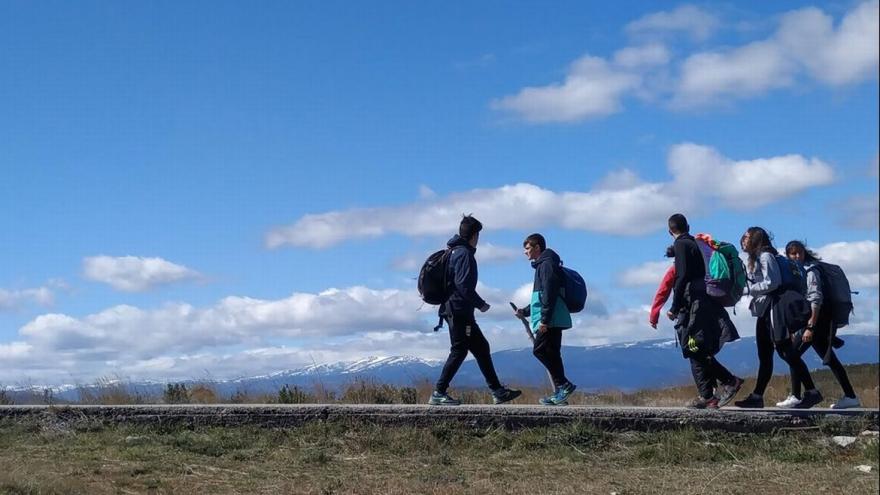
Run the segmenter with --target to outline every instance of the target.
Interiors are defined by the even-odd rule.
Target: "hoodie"
[[[447,247],[452,250],[448,261],[447,276],[451,292],[446,304],[442,307],[446,315],[459,314],[473,314],[475,310],[486,304],[476,291],[476,287],[478,279],[478,270],[475,255],[476,248],[472,247],[465,239],[456,234],[447,243]]]
[[[541,322],[549,327],[566,329],[572,326],[571,316],[561,295],[563,285],[560,257],[551,249],[545,249],[537,259],[530,262],[535,271],[532,296],[530,306],[522,312],[530,316],[532,332],[537,332]]]

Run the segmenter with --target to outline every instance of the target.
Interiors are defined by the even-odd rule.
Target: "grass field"
[[[460,493],[665,494],[730,493],[734,494],[877,493],[878,444],[876,438],[863,438],[846,449],[829,443],[830,431],[786,432],[771,436],[711,433],[689,430],[652,433],[607,433],[582,424],[520,430],[450,428],[443,426],[386,428],[365,423],[330,422],[285,429],[233,428],[176,429],[97,425],[65,426],[33,421],[0,424],[0,493],[31,494],[80,493],[272,493],[381,493],[456,494]],[[856,465],[871,465],[871,474],[855,470]]]

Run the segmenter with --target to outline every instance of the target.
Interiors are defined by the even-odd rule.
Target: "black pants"
[[[495,371],[490,352],[490,347],[475,320],[473,314],[465,314],[463,315],[455,315],[451,318],[446,318],[448,324],[451,344],[450,352],[435,388],[439,393],[445,393],[452,379],[459,369],[469,352],[473,355],[490,389],[494,390],[502,387]]]
[[[846,397],[855,398],[855,393],[849,380],[845,369],[830,346],[830,338],[832,334],[832,324],[830,315],[824,314],[821,311],[813,333],[813,338],[810,343],[802,345],[798,351],[801,356],[806,352],[809,347],[812,347],[815,351],[826,363],[832,371],[836,379],[840,385]],[[801,397],[801,383],[796,374],[792,372],[791,381],[792,395],[800,399]]]
[[[699,392],[700,396],[705,399],[711,398],[714,394],[714,389],[720,384],[731,384],[735,383],[736,377],[712,356],[699,355],[690,357],[691,368],[694,380]]]
[[[774,342],[771,334],[769,310],[766,315],[758,318],[756,325],[756,337],[759,362],[759,368],[754,393],[758,395],[763,395],[771,378],[773,370],[773,352],[775,347],[778,354],[789,366],[792,376],[797,376],[799,381],[809,390],[815,387],[809,371],[800,354],[794,347],[789,338]]]
[[[549,372],[556,388],[569,382],[565,375],[561,354],[562,328],[549,328],[545,333],[538,332],[535,336],[533,351],[534,356],[542,363]]]

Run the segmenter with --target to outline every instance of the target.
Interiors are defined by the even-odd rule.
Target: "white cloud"
[[[129,292],[137,292],[180,281],[197,279],[201,277],[199,273],[187,267],[173,263],[157,257],[139,257],[131,256],[115,257],[103,256],[88,257],[83,260],[83,273],[87,279],[108,284],[118,290]]]
[[[49,287],[40,287],[36,288],[18,289],[12,290],[0,288],[0,311],[11,310],[17,309],[27,304],[34,304],[45,307],[51,306],[54,302],[54,293]]]
[[[666,34],[679,32],[687,34],[695,41],[701,41],[710,37],[720,24],[719,20],[712,14],[692,5],[682,5],[671,11],[666,11],[649,14],[629,23],[625,28],[626,33],[632,36],[661,36]]]
[[[585,55],[572,63],[564,82],[541,87],[526,87],[515,94],[495,100],[490,104],[493,109],[510,112],[531,123],[566,122],[574,122],[586,119],[606,116],[617,112],[621,107],[620,99],[627,93],[637,88],[640,83],[639,76],[616,67],[599,57]]]
[[[657,286],[669,268],[672,264],[671,259],[664,261],[658,261],[646,262],[638,266],[627,269],[621,274],[620,280],[620,284],[627,287],[646,286]]]
[[[693,54],[683,62],[679,84],[672,102],[676,107],[690,107],[721,102],[731,98],[743,98],[758,95],[773,89],[794,86],[800,74],[806,74],[823,84],[838,86],[852,84],[876,77],[878,60],[878,1],[868,1],[860,4],[844,16],[836,29],[830,16],[813,7],[789,12],[783,15],[776,33],[767,39],[750,43],[740,47],[704,52]]]
[[[880,197],[876,194],[872,196],[855,196],[848,198],[842,202],[837,204],[838,207],[837,212],[839,223],[848,228],[872,230],[876,230],[880,221]]]
[[[877,289],[880,284],[880,244],[876,241],[867,240],[854,242],[836,242],[819,247],[816,251],[824,261],[841,266],[849,279],[852,290]]]
[[[422,199],[431,199],[436,197],[436,193],[432,189],[425,185],[419,185],[419,197]]]
[[[702,200],[717,200],[742,209],[761,206],[812,187],[829,183],[833,177],[832,168],[817,159],[808,159],[795,155],[740,161],[725,158],[712,148],[689,143],[673,146],[668,157],[671,182],[646,183],[629,171],[613,173],[588,192],[555,192],[530,184],[522,183],[491,189],[478,189],[396,207],[365,208],[305,215],[292,225],[271,230],[266,237],[267,247],[275,248],[287,245],[300,247],[325,248],[351,239],[374,238],[393,233],[410,236],[447,235],[459,222],[462,212],[473,212],[483,223],[487,230],[507,229],[520,231],[537,230],[553,227],[621,235],[639,235],[663,228],[669,214],[694,208]],[[401,267],[420,266],[421,261],[402,260],[394,264]]]
[[[628,47],[615,52],[613,59],[615,65],[622,68],[633,69],[656,66],[662,66],[667,64],[670,60],[671,56],[667,48],[661,44],[654,43],[641,46]]]

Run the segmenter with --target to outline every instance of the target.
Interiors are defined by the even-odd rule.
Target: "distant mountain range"
[[[563,355],[567,376],[584,391],[611,389],[629,391],[641,388],[656,388],[691,383],[690,367],[673,340],[655,340],[632,343],[585,347],[563,347]],[[219,395],[226,397],[238,391],[253,393],[274,393],[284,385],[297,386],[310,392],[317,384],[336,391],[357,380],[367,380],[399,386],[410,386],[424,381],[433,382],[439,375],[444,362],[397,356],[309,366],[303,368],[281,371],[268,375],[212,382]],[[548,378],[544,369],[533,356],[530,349],[498,351],[492,355],[497,371],[503,383],[513,386],[547,386]],[[745,338],[726,345],[719,355],[719,360],[738,376],[754,375],[757,369],[755,338]],[[845,364],[880,362],[880,336],[844,335],[846,345],[836,352]],[[474,361],[468,358],[453,381],[453,387],[483,387],[485,383]],[[131,391],[146,395],[161,395],[166,383],[144,381],[127,383]],[[79,390],[73,386],[53,387],[54,397],[63,400],[78,400]],[[805,356],[810,369],[823,367],[820,360],[811,349]],[[786,373],[787,366],[777,355],[775,363],[775,373]],[[23,391],[10,389],[7,393],[15,394]]]

